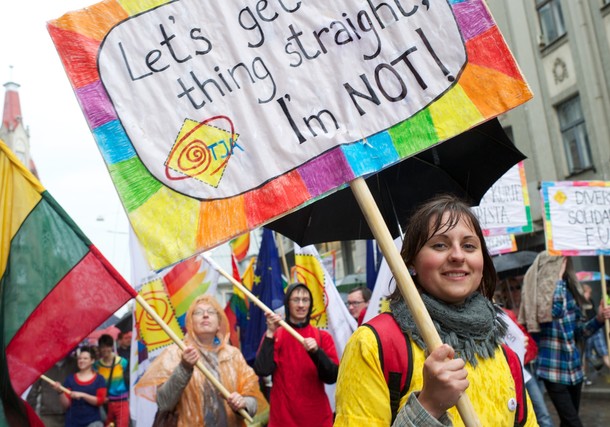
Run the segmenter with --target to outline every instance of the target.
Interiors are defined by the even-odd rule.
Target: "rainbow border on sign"
[[[69,13],[48,23],[48,29],[115,186],[148,261],[154,269],[159,269],[220,244],[266,223],[315,199],[344,186],[355,178],[371,174],[440,142],[444,141],[529,100],[532,94],[483,0],[448,0],[464,40],[468,62],[456,84],[439,99],[412,117],[362,141],[336,147],[293,170],[243,194],[222,200],[202,201],[185,196],[165,186],[147,171],[126,134],[100,80],[97,67],[97,56],[100,45],[107,33],[120,22],[169,2],[165,0],[107,0],[82,10]]]
[[[586,282],[601,281],[602,277],[601,272],[597,271],[578,271],[580,272],[576,272],[576,277],[579,282]],[[610,281],[610,276],[606,275],[605,276],[606,281]]]
[[[549,200],[549,188],[556,187],[610,187],[610,182],[602,181],[566,181],[552,182],[542,181],[540,190],[544,213],[544,224],[546,247],[549,254],[553,256],[573,256],[610,255],[610,249],[586,250],[561,250],[555,249],[554,245],[551,218],[551,210]]]

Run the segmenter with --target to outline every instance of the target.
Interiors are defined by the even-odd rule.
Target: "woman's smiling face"
[[[479,288],[482,280],[484,263],[481,242],[470,223],[462,217],[452,229],[442,228],[425,243],[415,258],[413,265],[417,275],[417,282],[429,294],[438,299],[450,304],[459,304]]]

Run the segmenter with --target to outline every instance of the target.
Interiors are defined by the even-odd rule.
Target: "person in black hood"
[[[287,287],[285,299],[286,322],[305,338],[302,344],[279,325],[281,318],[278,314],[267,314],[267,330],[253,366],[258,376],[272,375],[273,383],[270,396],[270,412],[269,427],[286,426],[286,427],[311,426],[331,427],[333,423],[332,410],[324,389],[324,384],[332,384],[336,382],[339,362],[333,339],[328,332],[320,330],[309,323],[313,307],[312,294],[305,284],[295,283]]]

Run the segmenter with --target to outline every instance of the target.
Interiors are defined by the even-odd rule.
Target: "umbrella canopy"
[[[515,276],[524,275],[532,264],[538,254],[537,252],[529,251],[521,251],[495,256],[493,259],[494,265],[498,276],[500,280]]]
[[[111,336],[116,341],[120,332],[120,329],[113,325],[107,327],[102,329],[98,329],[90,333],[87,339],[90,345],[97,345],[98,340],[102,335],[107,334]]]
[[[513,145],[496,118],[470,130],[370,176],[366,181],[393,237],[399,237],[401,228],[418,205],[436,195],[446,193],[454,194],[461,197],[474,206],[478,204],[485,193],[505,172],[526,157]],[[350,188],[344,188],[266,225],[302,246],[323,242],[374,238],[365,218]]]

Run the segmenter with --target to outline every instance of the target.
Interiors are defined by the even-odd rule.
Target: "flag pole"
[[[287,279],[289,285],[292,281],[289,272],[286,256],[283,244],[282,236],[278,239],[277,235],[279,234],[275,231],[275,238],[277,242],[278,240],[281,257],[283,269]]]
[[[255,304],[263,311],[266,313],[274,314],[274,311],[268,307],[253,294],[252,294],[248,288],[238,281],[221,267],[212,259],[206,255],[204,255],[205,260],[209,263],[224,277],[240,290]],[[302,344],[304,343],[304,338],[293,328],[289,324],[283,320],[280,320],[280,325],[289,333]]]
[[[139,293],[135,298],[140,305],[176,344],[183,351],[187,348],[184,343],[147,302]],[[229,397],[230,393],[214,376],[203,364],[200,360],[198,360],[196,366],[222,395],[226,399]],[[238,412],[242,417],[251,423],[254,421],[246,411],[245,409],[240,409]]]
[[[429,351],[431,352],[442,345],[441,339],[433,324],[430,316],[399,252],[394,243],[392,237],[380,211],[364,179],[360,177],[350,182],[350,186],[371,230],[385,257],[399,289],[412,314],[418,329]],[[466,427],[482,426],[468,396],[465,392],[457,402],[456,407]]]
[[[605,271],[605,263],[603,255],[599,255],[599,262],[601,278],[602,295],[601,296],[603,303],[603,307],[607,307],[607,287]],[[607,347],[610,355],[610,320],[606,318],[604,324],[606,343]]]
[[[55,385],[56,381],[53,380],[46,376],[46,375],[43,374],[39,377],[43,380],[52,385]],[[68,393],[68,395],[71,391],[71,390],[66,388],[60,384],[59,386],[60,390],[64,393]]]

